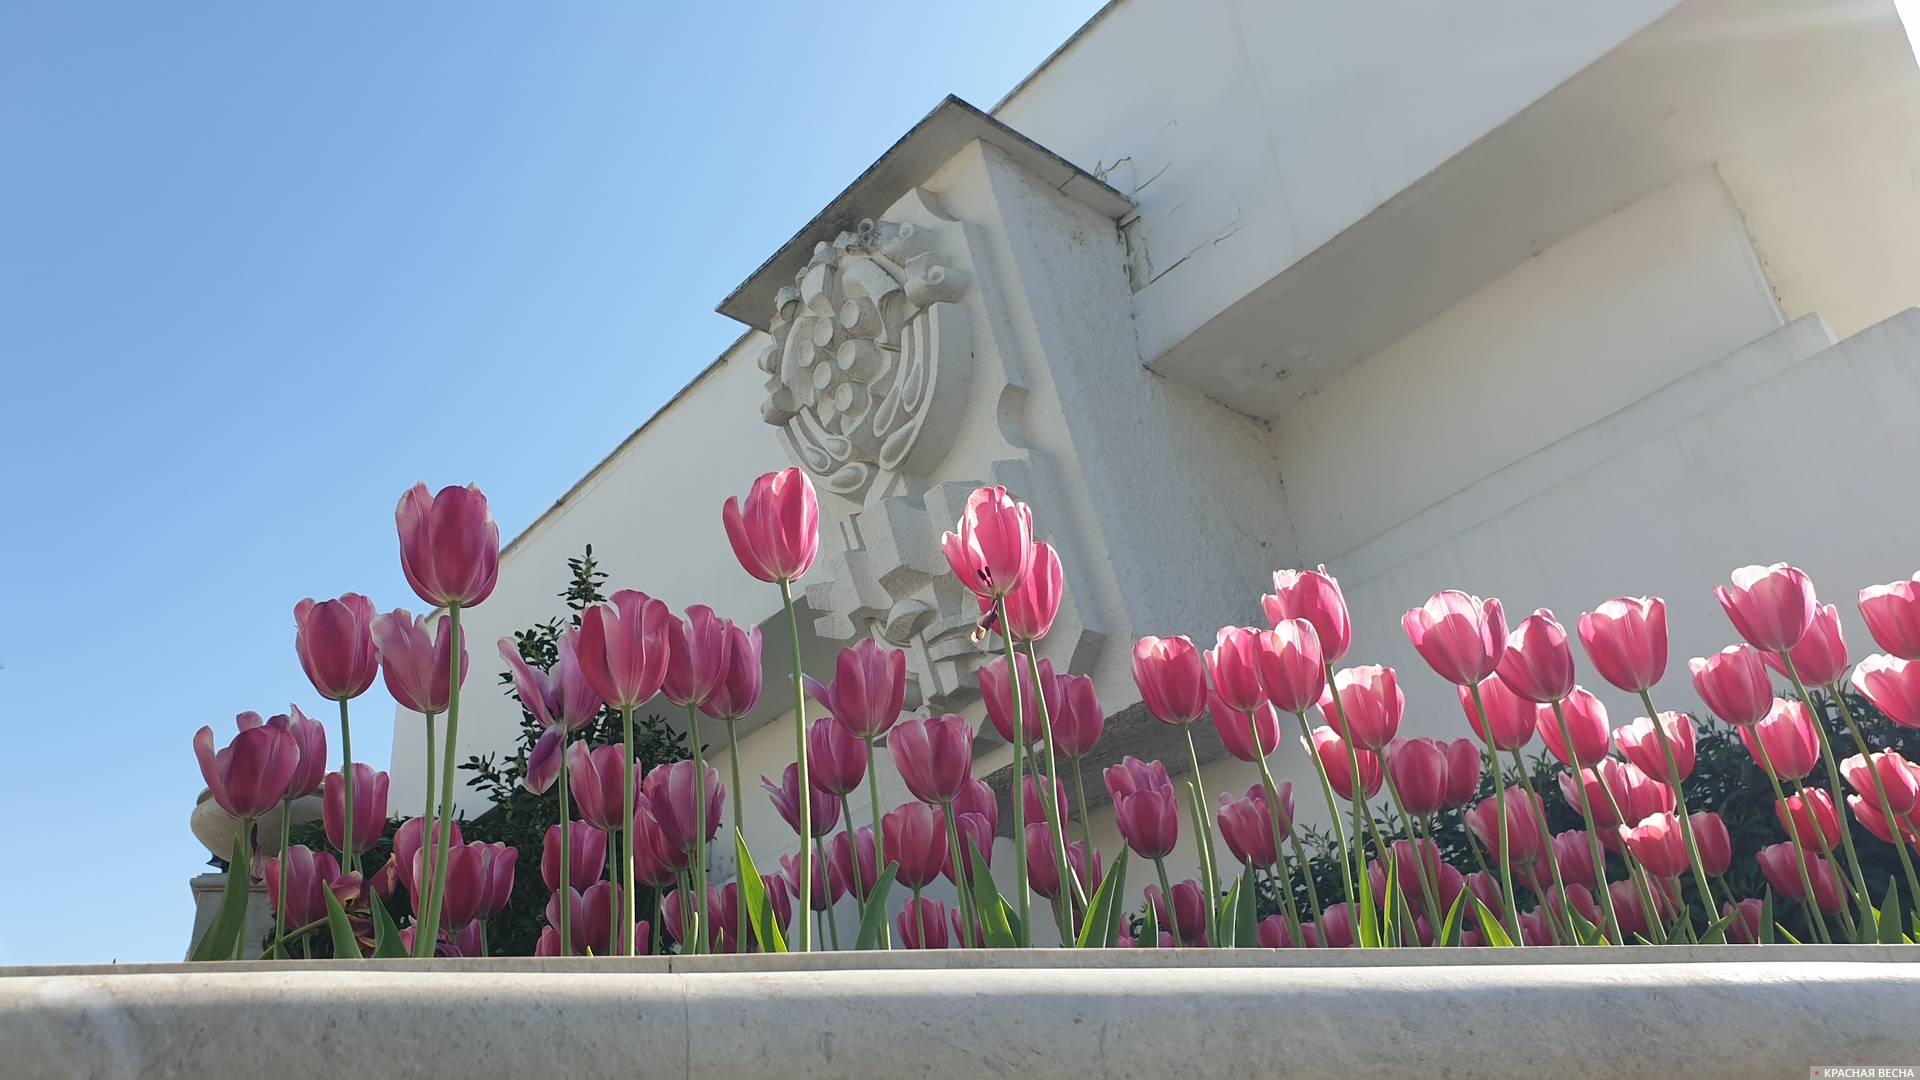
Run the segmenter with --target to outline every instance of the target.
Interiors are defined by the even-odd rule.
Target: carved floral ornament
[[[946,446],[920,445],[936,409],[957,410],[964,403],[971,359],[970,319],[958,302],[968,287],[968,274],[945,261],[937,249],[937,229],[914,223],[867,219],[854,230],[817,245],[808,264],[776,295],[776,312],[768,329],[774,341],[759,357],[759,366],[768,376],[762,419],[780,428],[793,458],[829,491],[858,503],[880,475],[918,466],[922,470],[936,463]]]

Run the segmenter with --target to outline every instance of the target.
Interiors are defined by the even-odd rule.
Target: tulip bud
[[[395,513],[404,575],[419,597],[433,607],[473,607],[487,599],[497,583],[500,550],[498,531],[487,500],[477,486],[450,486],[433,495],[422,482],[403,494]]]
[[[1668,636],[1665,603],[1659,598],[1637,598],[1619,597],[1601,604],[1594,611],[1583,614],[1578,624],[1579,637],[1594,666],[1609,683],[1629,693],[1637,693],[1658,683],[1666,668]]]
[[[865,740],[871,740],[886,733],[898,719],[903,707],[906,688],[906,655],[903,651],[887,648],[872,639],[865,639],[840,653],[836,659],[834,681],[829,686],[808,678],[804,680],[808,694],[826,708],[835,721],[852,734]]]
[[[1805,573],[1784,563],[1768,566],[1745,566],[1732,571],[1730,585],[1716,586],[1714,593],[1730,620],[1744,639],[1762,652],[1775,653],[1787,652],[1799,643],[1812,624],[1817,605],[1813,585]]]
[[[743,508],[735,497],[728,497],[723,506],[723,527],[740,565],[753,577],[769,583],[796,580],[808,570],[817,556],[819,540],[819,512],[817,496],[808,475],[796,467],[764,474],[753,483]]]

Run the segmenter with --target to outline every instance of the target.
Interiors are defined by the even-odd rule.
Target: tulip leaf
[[[877,947],[885,931],[888,915],[888,896],[899,869],[899,863],[890,861],[877,879],[867,901],[854,947],[858,950],[870,950]]]
[[[1158,947],[1160,931],[1157,908],[1150,901],[1145,907],[1143,935],[1148,947]]]
[[[1598,925],[1590,921],[1578,911],[1567,905],[1566,911],[1574,927],[1579,943],[1590,946],[1605,945],[1609,944],[1605,936],[1605,931]]]
[[[1380,923],[1370,883],[1363,873],[1360,879],[1358,889],[1359,913],[1355,928],[1356,944],[1362,948],[1379,948],[1383,946]]]
[[[1016,948],[1019,941],[1007,917],[1007,905],[995,886],[990,873],[984,872],[988,865],[972,835],[965,837],[972,857],[967,868],[979,868],[979,872],[969,874],[971,894],[987,948]]]
[[[1090,899],[1087,912],[1083,919],[1081,930],[1075,943],[1077,948],[1102,947],[1112,948],[1117,937],[1118,917],[1117,898],[1124,887],[1125,870],[1129,849],[1123,847],[1120,855]]]
[[[1460,944],[1462,928],[1462,915],[1465,899],[1471,894],[1463,888],[1449,909],[1444,919],[1440,932],[1436,938],[1436,944],[1445,947],[1456,947]]]
[[[247,835],[248,828],[243,827],[235,838],[234,853],[229,865],[226,887],[216,915],[190,956],[191,961],[214,961],[234,959],[244,931],[251,886],[248,864],[250,841]]]
[[[1737,910],[1722,916],[1710,924],[1703,936],[1706,941],[1725,944],[1725,931],[1738,916]]]
[[[1498,919],[1476,895],[1472,897],[1479,927],[1484,943],[1490,947],[1514,947],[1514,943]]]
[[[375,930],[375,945],[373,957],[377,959],[406,958],[408,954],[398,929],[385,905],[376,894],[368,897]]]
[[[1777,930],[1778,934],[1785,939],[1788,943],[1797,944],[1803,943],[1796,937],[1783,925],[1778,925]]]
[[[1763,897],[1759,929],[1757,936],[1760,943],[1767,944],[1773,943],[1776,925],[1774,913],[1774,905],[1773,894],[1770,887],[1765,890]]]
[[[321,889],[327,909],[327,921],[333,947],[334,957],[338,959],[346,958],[357,959],[363,958],[356,938],[345,911],[329,886],[323,883]]]
[[[1232,920],[1234,944],[1242,948],[1256,947],[1258,943],[1257,912],[1257,888],[1252,867],[1248,865],[1244,870],[1239,886],[1239,901]],[[1290,881],[1276,883],[1276,887],[1290,887]]]
[[[1900,944],[1903,936],[1901,930],[1902,921],[1899,897],[1896,883],[1890,876],[1887,891],[1879,910],[1877,920],[1879,944]]]
[[[1217,948],[1231,948],[1236,946],[1236,910],[1239,905],[1241,886],[1237,880],[1232,887],[1223,895],[1216,911],[1216,922],[1221,940],[1210,943]]]
[[[762,878],[755,865],[740,830],[736,829],[735,834],[740,909],[748,913],[755,939],[763,953],[784,953],[788,951],[773,912],[771,901]],[[808,918],[809,912],[798,912],[800,919]]]

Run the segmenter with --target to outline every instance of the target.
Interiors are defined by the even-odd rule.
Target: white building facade
[[[742,729],[749,840],[764,867],[796,843],[753,782],[794,758],[779,592],[741,572],[720,530],[720,504],[763,472],[797,463],[822,493],[822,555],[803,583],[807,667],[824,678],[838,649],[872,635],[910,655],[910,706],[977,722],[976,771],[1006,791],[1012,752],[984,721],[974,671],[989,655],[968,639],[978,609],[949,573],[937,543],[973,487],[1000,482],[1034,506],[1038,533],[1062,552],[1068,597],[1044,653],[1095,682],[1109,726],[1088,767],[1089,794],[1105,802],[1096,769],[1131,753],[1184,770],[1185,747],[1144,713],[1127,668],[1132,640],[1257,623],[1273,569],[1328,564],[1355,613],[1354,662],[1402,668],[1410,734],[1458,735],[1465,727],[1449,685],[1430,675],[1400,634],[1399,615],[1446,586],[1572,617],[1614,594],[1663,594],[1672,610],[1674,669],[1732,638],[1709,590],[1741,563],[1790,560],[1810,571],[1865,641],[1847,596],[1920,568],[1920,504],[1897,493],[1898,466],[1920,459],[1920,262],[1920,74],[1891,0],[1618,0],[1602,4],[1115,0],[990,113],[944,101],[720,304],[747,332],[506,549],[497,592],[465,617],[479,687],[491,687],[493,639],[555,615],[569,557],[591,542],[614,584],[766,627],[766,694]],[[512,700],[484,691],[463,700],[460,755],[511,749],[519,724]],[[424,743],[417,716],[396,718],[392,804],[417,805]],[[1206,790],[1242,790],[1258,777],[1207,737]],[[1277,778],[1314,790],[1310,763],[1288,742],[1274,759]],[[1110,857],[1120,842],[1098,808],[1092,835]],[[1684,680],[1669,674],[1667,704],[1698,708]],[[722,777],[730,764],[717,729],[706,740]],[[886,807],[908,797],[884,766]],[[1621,723],[1637,706],[1603,692]]]

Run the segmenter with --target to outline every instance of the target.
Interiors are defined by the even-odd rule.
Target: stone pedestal
[[[228,874],[210,872],[197,875],[189,881],[194,901],[194,918],[187,950],[188,957],[217,915],[227,887]],[[250,891],[243,945],[246,957],[253,958],[260,956],[260,945],[271,932],[273,923],[272,911],[263,885],[255,885]]]

